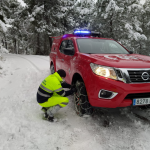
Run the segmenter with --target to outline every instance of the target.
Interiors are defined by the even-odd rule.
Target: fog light
[[[110,91],[109,91],[102,89],[99,91],[98,97],[100,98],[107,99],[111,99],[115,97],[118,93]]]

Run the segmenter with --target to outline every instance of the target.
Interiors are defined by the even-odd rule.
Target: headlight
[[[117,76],[113,68],[109,67],[107,67],[99,65],[92,63],[90,65],[93,72],[96,74],[104,77],[109,78],[116,80],[117,80]]]

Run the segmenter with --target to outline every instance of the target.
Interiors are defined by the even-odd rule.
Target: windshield
[[[115,41],[111,40],[95,39],[77,39],[78,47],[79,51],[82,53],[97,54],[128,54],[130,53],[119,44]]]

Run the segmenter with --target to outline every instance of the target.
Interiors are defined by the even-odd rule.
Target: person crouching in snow
[[[39,87],[37,93],[37,102],[38,102],[41,107],[42,105],[42,110],[45,112],[44,117],[46,119],[51,122],[55,121],[54,120],[54,115],[59,109],[64,107],[69,103],[69,99],[66,96],[72,95],[76,90],[74,87],[72,89],[71,86],[72,85],[65,83],[67,82],[62,82],[65,77],[66,77],[66,72],[63,70],[61,69],[59,70],[53,74],[52,74],[45,78]],[[72,90],[64,91],[63,88],[71,88],[71,89]]]

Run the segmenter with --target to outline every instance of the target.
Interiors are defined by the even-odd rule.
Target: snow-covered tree
[[[5,48],[9,48],[12,53],[37,54],[49,54],[52,43],[52,39],[49,37],[55,36],[62,35],[67,32],[76,28],[86,28],[103,33],[103,37],[112,38],[118,41],[127,47],[128,49],[140,54],[149,55],[150,37],[150,1],[148,0],[146,2],[144,5],[140,4],[140,0],[123,0],[125,1],[117,0],[39,0],[24,0],[26,7],[21,7],[17,0],[1,0],[0,3],[1,8],[0,11],[0,40]]]
[[[75,4],[74,9],[75,10],[74,13],[74,19],[75,21],[74,28],[86,28],[91,29],[91,22],[93,22],[94,17],[94,13],[95,1],[93,0],[79,0],[81,1],[77,1]]]
[[[144,53],[148,55],[150,55],[150,48],[149,50],[150,44],[150,1],[148,0],[146,0],[145,4],[143,5],[144,9],[142,13],[140,21],[141,21],[142,25],[142,27],[143,31],[147,38],[147,40],[144,44]]]
[[[98,0],[96,5],[97,7],[97,14],[96,18],[97,22],[96,27],[103,32],[105,37],[113,38],[114,39],[120,42],[124,45],[130,50],[132,50],[136,53],[141,53],[142,49],[142,43],[146,41],[147,39],[147,37],[143,34],[142,25],[140,21],[140,17],[142,12],[143,12],[143,8],[139,1],[140,0],[127,0],[123,1],[117,0]]]
[[[7,50],[9,43],[10,42],[12,41],[9,41],[8,37],[10,37],[9,34],[9,29],[13,27],[14,19],[15,21],[16,12],[17,12],[20,5],[19,4],[17,0],[1,0],[0,6],[1,4],[0,15],[0,36],[2,44]],[[11,34],[13,34],[13,35],[17,33],[15,32]]]
[[[60,35],[64,34],[66,30],[68,30],[72,28],[73,21],[73,17],[72,17],[74,1],[72,0],[50,0],[52,1],[46,0],[37,1],[35,0],[25,0],[25,1],[27,5],[28,17],[27,19],[28,21],[31,25],[33,34],[36,35],[36,38],[35,38],[37,42],[36,49],[36,54],[40,54],[41,53],[45,54],[49,54],[51,43],[52,42],[50,36],[53,36]]]

